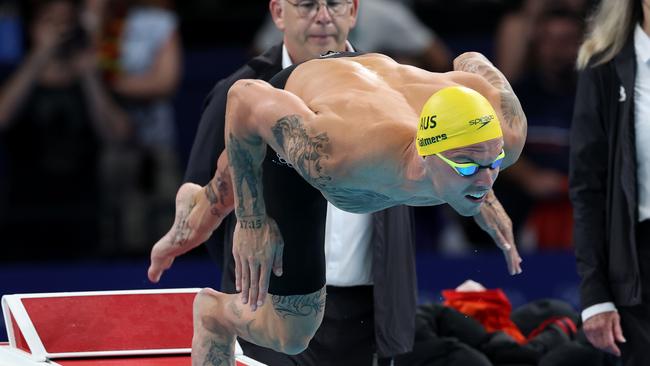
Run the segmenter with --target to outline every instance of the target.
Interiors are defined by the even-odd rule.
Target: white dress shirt
[[[637,71],[635,80],[634,95],[635,141],[637,158],[638,206],[639,221],[650,219],[650,106],[650,36],[637,24],[634,35],[634,44],[636,56]],[[583,321],[595,315],[605,312],[617,310],[613,302],[606,302],[593,305],[583,310],[581,315]]]
[[[637,25],[635,31],[635,47],[637,68],[637,72],[635,82],[634,97],[635,107],[634,115],[635,119],[635,136],[637,159],[638,204],[639,221],[650,220],[650,125],[650,36],[643,31],[641,27]]]
[[[326,285],[345,287],[372,284],[372,252],[370,243],[372,234],[372,215],[350,213],[339,209],[328,202],[327,207],[326,225],[324,242],[325,248],[326,270]],[[293,64],[285,45],[283,45],[283,51],[282,65],[283,69]],[[350,43],[346,41],[346,50],[354,51]]]

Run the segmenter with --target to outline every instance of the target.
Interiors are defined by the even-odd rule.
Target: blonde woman
[[[581,279],[582,316],[586,336],[594,346],[622,358],[623,365],[650,365],[650,242],[650,101],[650,0],[603,0],[590,21],[590,31],[580,50],[577,63],[580,73],[572,130],[571,144],[570,193],[574,208],[575,226],[574,237],[578,268]]]

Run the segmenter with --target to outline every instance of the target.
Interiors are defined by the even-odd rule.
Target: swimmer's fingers
[[[233,246],[233,250],[232,254],[234,259],[235,265],[235,281],[236,291],[240,293],[242,286],[241,271],[242,273],[242,264],[238,253]]]
[[[276,276],[282,276],[283,272],[283,256],[284,244],[283,239],[280,235],[276,244],[275,252],[273,260],[273,271]]]
[[[240,256],[241,266],[241,295],[242,303],[244,304],[248,303],[249,298],[250,280],[250,269],[248,259],[244,256]]]
[[[508,271],[510,275],[514,275],[522,273],[521,264],[522,260],[518,253],[517,247],[513,244],[509,245],[508,249],[502,249],[508,267]],[[498,240],[506,240],[501,233],[497,232]]]
[[[260,264],[255,258],[251,257],[248,259],[250,274],[250,280],[249,301],[250,307],[252,312],[255,312],[258,306],[259,301],[258,296],[260,285]]]
[[[257,298],[257,308],[261,307],[264,303],[268,292],[270,277],[271,266],[272,262],[268,261],[269,262],[262,263],[260,268],[259,281],[259,292]]]

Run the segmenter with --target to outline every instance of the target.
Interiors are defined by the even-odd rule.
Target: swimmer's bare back
[[[408,193],[401,195],[392,186],[401,184],[408,161],[416,157],[412,146],[422,105],[435,92],[445,87],[459,84],[473,88],[487,97],[501,118],[500,92],[479,75],[465,72],[433,73],[406,65],[399,64],[387,56],[375,53],[352,57],[316,59],[299,65],[289,76],[285,89],[300,98],[314,115],[292,116],[284,122],[309,126],[310,136],[321,136],[318,142],[320,158],[319,164],[324,174],[320,188],[331,201],[345,206],[338,195],[355,195],[367,202],[371,201],[379,205],[371,209],[379,209],[399,203],[408,203]],[[336,180],[338,189],[328,191],[327,180]],[[354,203],[349,203],[344,209],[358,211]],[[506,152],[510,150],[506,140]],[[373,182],[380,183],[372,187]]]

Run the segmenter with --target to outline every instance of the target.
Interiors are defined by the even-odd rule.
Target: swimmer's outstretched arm
[[[490,85],[496,89],[497,93],[487,93],[479,86],[475,89],[484,94],[493,105],[500,115],[502,129],[504,140],[504,148],[506,155],[501,169],[504,169],[514,163],[520,155],[526,139],[527,129],[527,120],[520,103],[511,86],[505,77],[486,57],[479,53],[475,52],[466,52],[457,57],[454,61],[454,70],[476,74],[482,76]]]
[[[521,264],[522,260],[515,245],[512,225],[512,221],[497,198],[494,194],[493,190],[490,190],[487,195],[485,201],[481,206],[480,213],[474,216],[475,221],[484,231],[490,235],[497,245],[502,251],[506,260],[509,274],[514,275],[522,273]]]
[[[482,85],[475,85],[476,89],[483,93],[495,107],[500,116],[504,140],[504,149],[506,153],[506,157],[501,169],[504,169],[515,162],[521,153],[525,142],[527,131],[527,120],[520,103],[511,86],[503,74],[482,54],[475,52],[468,52],[460,55],[454,61],[454,70],[480,75],[485,81],[495,89],[496,93],[487,91]],[[521,258],[518,253],[514,240],[511,220],[491,189],[486,198],[486,202],[482,205],[480,214],[473,217],[480,227],[490,235],[504,254],[510,275],[521,273]],[[476,83],[465,78],[465,82]]]
[[[151,282],[158,282],[163,272],[170,268],[175,258],[196,247],[206,241],[223,220],[234,209],[234,201],[227,156],[224,151],[219,158],[216,171],[212,180],[204,187],[191,183],[185,183],[179,189],[176,196],[176,213],[174,222],[170,231],[155,244],[151,252],[151,264],[148,271],[148,276]]]

